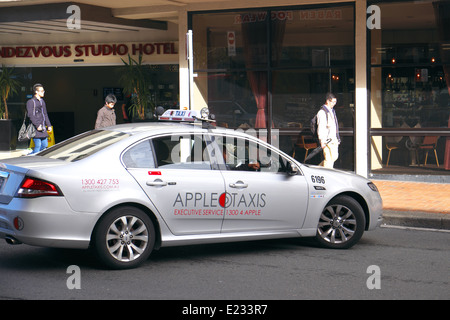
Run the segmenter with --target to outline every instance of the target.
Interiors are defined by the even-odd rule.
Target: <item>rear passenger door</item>
[[[219,199],[225,191],[224,182],[220,171],[214,169],[216,165],[213,160],[214,148],[205,135],[187,133],[185,134],[171,134],[160,136],[141,142],[124,153],[123,160],[128,170],[146,193],[149,199],[157,209],[171,231],[175,235],[219,233],[221,228],[225,210],[220,206]]]

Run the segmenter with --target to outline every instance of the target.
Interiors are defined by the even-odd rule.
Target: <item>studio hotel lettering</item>
[[[15,46],[4,46],[0,48],[0,57],[7,59],[17,59],[21,58],[26,59],[32,58],[37,59],[50,58],[67,59],[69,58],[76,62],[85,61],[82,59],[95,57],[110,58],[130,55],[135,56],[141,55],[146,56],[173,56],[178,54],[176,43],[172,42],[153,42],[151,43],[128,43],[106,44],[87,44],[65,45]]]

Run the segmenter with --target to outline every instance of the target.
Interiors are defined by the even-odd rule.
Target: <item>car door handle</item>
[[[249,185],[241,181],[238,181],[234,183],[230,183],[229,186],[232,188],[239,188],[237,189],[243,188],[247,188],[248,186]]]
[[[168,184],[168,183],[159,179],[157,179],[153,181],[147,181],[146,184],[148,186],[158,186],[160,187],[169,185]]]

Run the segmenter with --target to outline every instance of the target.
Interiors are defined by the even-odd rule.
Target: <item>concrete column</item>
[[[355,172],[364,177],[368,177],[368,146],[369,142],[368,135],[368,110],[367,71],[367,52],[366,45],[367,41],[366,28],[366,20],[367,0],[359,0],[355,2],[355,64],[356,68],[355,73],[355,151],[356,155],[355,162]]]
[[[371,77],[370,120],[370,128],[382,128],[382,72],[381,68],[373,68],[370,72]],[[371,143],[370,151],[371,149],[370,165],[371,169],[378,169],[382,168],[383,140],[381,136],[374,136],[370,139]],[[379,29],[370,30],[371,34],[371,63],[377,64],[381,64],[381,55],[378,50],[381,46],[381,30]]]
[[[188,84],[189,82],[188,61],[186,58],[186,34],[188,30],[188,18],[186,9],[180,9],[178,13],[179,17],[178,18],[178,29],[179,51],[179,93],[180,109],[189,108],[189,88]]]

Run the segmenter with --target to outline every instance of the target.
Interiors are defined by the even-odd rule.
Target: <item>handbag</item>
[[[32,139],[36,134],[36,130],[35,126],[30,122],[27,127],[26,125],[26,121],[27,113],[25,113],[25,115],[22,126],[21,127],[18,134],[18,141],[27,141]]]

